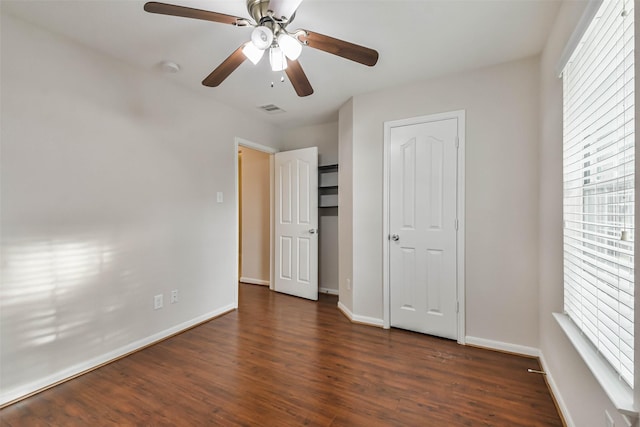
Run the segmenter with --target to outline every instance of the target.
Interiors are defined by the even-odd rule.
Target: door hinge
[[[455,219],[455,224],[454,222],[455,230],[457,231],[459,227],[459,223],[458,219]]]
[[[459,302],[456,302],[456,313],[459,313]]]
[[[459,138],[457,135],[455,138],[455,147],[458,148],[459,148]]]

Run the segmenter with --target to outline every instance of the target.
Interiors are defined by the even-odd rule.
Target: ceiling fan
[[[272,71],[285,71],[297,94],[301,97],[313,94],[313,89],[297,58],[301,53],[303,46],[307,46],[369,66],[373,66],[378,62],[378,51],[328,36],[302,29],[291,31],[287,28],[295,18],[295,13],[302,0],[246,0],[247,9],[253,20],[220,13],[158,2],[148,2],[143,6],[146,12],[211,21],[241,27],[254,27],[250,40],[239,47],[212,72],[203,80],[202,84],[211,87],[219,86],[227,77],[247,59],[256,65],[268,50]]]

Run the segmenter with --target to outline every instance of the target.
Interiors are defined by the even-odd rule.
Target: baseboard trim
[[[60,384],[78,377],[158,343],[237,309],[237,304],[231,304],[177,325],[109,352],[55,373],[40,380],[0,393],[0,409],[8,406]]]
[[[269,286],[271,281],[267,280],[257,279],[245,277],[240,277],[239,280],[240,282],[248,284],[252,284]]]
[[[465,341],[466,345],[474,346],[494,350],[520,355],[524,355],[534,357],[540,357],[540,350],[536,348],[515,344],[469,336],[465,336]]]
[[[342,313],[346,317],[351,321],[353,321],[353,315],[349,309],[340,301],[338,301],[337,306],[338,308]]]
[[[558,388],[548,367],[544,354],[540,350],[539,359],[541,364],[542,370],[546,373],[545,378],[547,384],[550,389],[552,397],[557,407],[564,422],[565,426],[570,427],[575,427],[575,424],[571,418],[570,413],[566,404]]]
[[[334,288],[320,287],[319,290],[320,293],[323,293],[333,295],[339,295],[339,290],[336,288]]]
[[[346,306],[339,301],[338,304],[338,309],[353,323],[363,324],[363,325],[379,327],[383,327],[383,320],[369,317],[365,316],[356,315],[351,312]]]

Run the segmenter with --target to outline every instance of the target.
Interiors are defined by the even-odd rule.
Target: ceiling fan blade
[[[242,51],[243,45],[238,48],[211,73],[202,81],[202,85],[210,87],[217,87],[236,69],[246,60],[246,57]]]
[[[296,11],[303,0],[270,0],[269,5],[269,9],[273,11],[275,16],[279,18],[284,17],[290,19]]]
[[[369,66],[373,66],[377,63],[379,55],[375,50],[358,45],[328,36],[304,30],[307,33],[299,36],[299,40],[306,43],[310,47],[320,50]]]
[[[152,13],[190,18],[235,25],[246,25],[246,19],[234,16],[182,6],[156,2],[147,2],[144,6],[145,11]]]
[[[299,97],[303,97],[308,96],[314,93],[314,91],[309,81],[300,64],[297,60],[294,61],[287,59],[287,67],[285,71],[295,90]]]

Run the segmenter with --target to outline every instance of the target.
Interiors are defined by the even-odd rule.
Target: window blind
[[[634,62],[634,0],[606,0],[602,3],[563,70],[563,128],[564,310],[601,354],[629,385],[633,388],[634,358],[634,205],[635,201]]]

